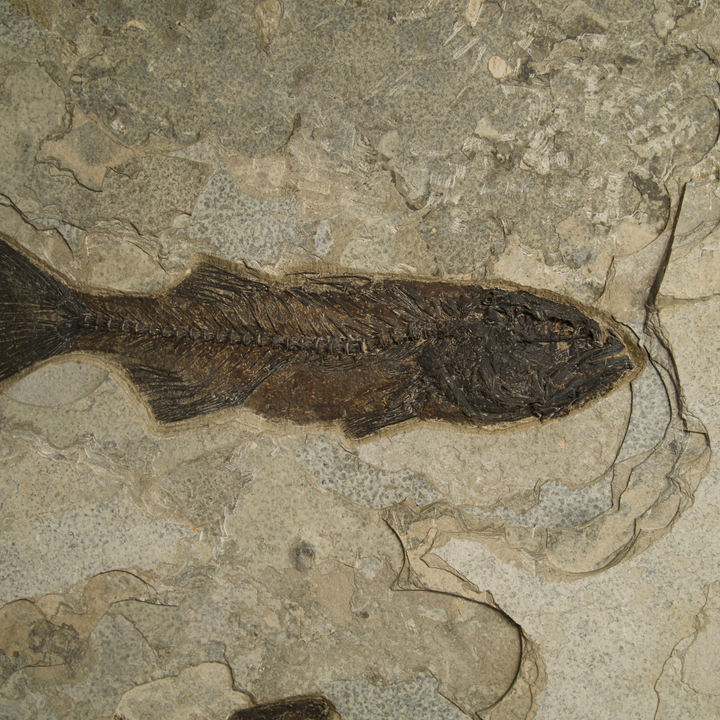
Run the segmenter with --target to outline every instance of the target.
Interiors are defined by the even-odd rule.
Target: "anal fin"
[[[173,423],[207,414],[224,408],[241,406],[255,389],[265,382],[288,361],[287,353],[279,348],[227,344],[219,349],[206,343],[175,342],[170,348],[166,342],[155,354],[147,343],[143,350],[121,355],[117,358],[139,390],[157,420],[164,423]]]

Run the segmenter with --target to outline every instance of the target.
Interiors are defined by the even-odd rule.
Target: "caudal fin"
[[[65,284],[36,265],[10,244],[7,236],[0,232],[0,383],[36,363],[60,354],[68,349],[69,342],[78,332],[81,326],[82,304]]]

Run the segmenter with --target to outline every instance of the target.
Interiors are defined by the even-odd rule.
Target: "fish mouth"
[[[609,334],[602,346],[590,348],[581,352],[570,361],[564,363],[547,377],[545,402],[534,408],[535,413],[541,418],[562,416],[596,398],[606,395],[636,368],[624,344],[616,336]]]

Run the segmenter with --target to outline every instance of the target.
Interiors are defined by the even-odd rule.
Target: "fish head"
[[[457,324],[447,336],[427,350],[424,365],[432,370],[435,387],[442,395],[445,404],[452,404],[474,425],[487,425],[518,420],[534,416],[543,419],[565,415],[592,400],[607,394],[632,373],[636,366],[632,352],[617,332],[570,306],[544,302],[540,307],[515,303],[507,308],[490,307],[484,312]]]

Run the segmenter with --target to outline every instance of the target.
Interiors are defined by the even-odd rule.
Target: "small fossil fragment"
[[[512,67],[500,56],[492,56],[488,62],[488,69],[494,78],[500,80],[510,75],[513,71]]]
[[[333,720],[339,717],[333,705],[322,696],[291,698],[238,710],[231,714],[228,720]]]
[[[641,370],[644,358],[628,333],[612,321],[527,290],[397,278],[295,274],[276,280],[212,258],[204,258],[176,285],[164,294],[95,294],[73,288],[15,248],[8,237],[0,234],[0,384],[37,363],[72,351],[99,355],[123,368],[159,422],[171,423],[241,405],[271,420],[299,423],[340,423],[347,437],[360,438],[415,418],[478,427],[530,419],[559,417],[606,393]]]
[[[254,16],[258,24],[264,48],[269,46],[273,39],[276,33],[283,15],[283,8],[282,3],[277,0],[261,0],[256,5],[254,9]]]

